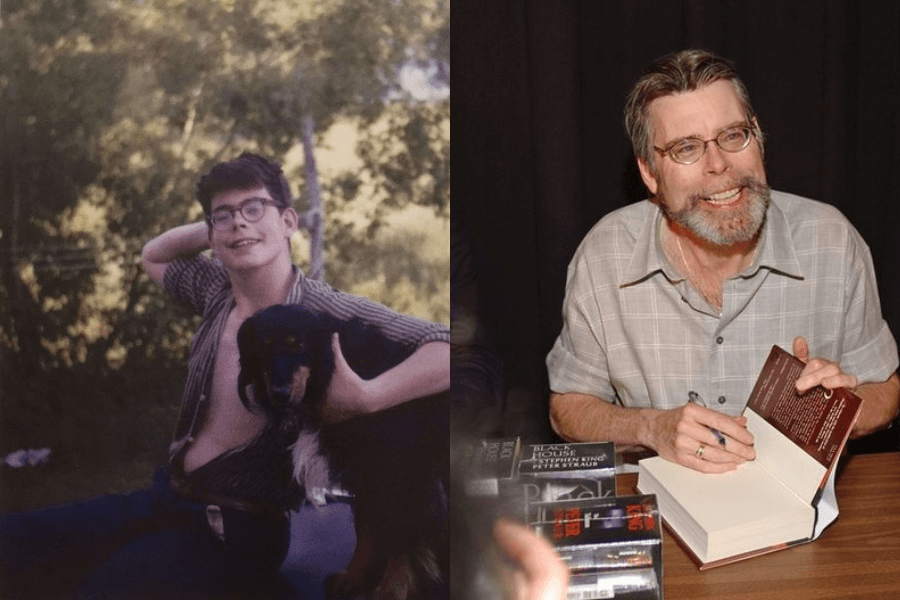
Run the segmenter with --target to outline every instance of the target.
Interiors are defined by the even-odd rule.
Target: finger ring
[[[695,454],[696,454],[697,457],[702,459],[705,447],[704,444],[701,443],[697,450]]]

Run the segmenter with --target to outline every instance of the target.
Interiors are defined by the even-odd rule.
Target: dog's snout
[[[290,398],[292,391],[292,387],[289,385],[282,385],[274,387],[270,390],[272,394],[282,397]]]

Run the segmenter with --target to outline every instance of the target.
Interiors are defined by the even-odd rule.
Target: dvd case
[[[522,486],[524,494],[530,503],[580,499],[611,497],[616,495],[615,472],[615,448],[613,443],[596,443],[535,444],[524,446],[518,465],[518,484]]]
[[[567,600],[617,599],[622,600],[662,600],[662,540],[656,496],[616,496],[615,445],[609,442],[542,444],[523,445],[519,438],[502,438],[471,443],[465,450],[465,490],[470,502],[466,505],[491,521],[500,516],[521,521],[551,542],[571,573]],[[488,523],[483,525],[485,535],[491,529]]]
[[[465,475],[465,489],[467,494],[474,496],[495,496],[499,494],[503,485],[515,480],[517,466],[520,460],[521,446],[520,438],[516,437],[509,438],[487,439],[466,446],[464,450],[465,455],[462,459],[466,464],[464,469]]]
[[[531,503],[528,512],[535,519],[530,523],[538,533],[549,539],[572,574],[567,598],[583,600],[601,598],[662,600],[662,540],[658,507],[654,495],[642,495]]]
[[[610,442],[584,443],[532,444],[524,447],[518,467],[518,476],[545,477],[598,477],[615,479],[615,445]]]

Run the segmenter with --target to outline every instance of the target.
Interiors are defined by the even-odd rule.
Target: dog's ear
[[[244,321],[238,331],[237,338],[240,367],[237,384],[239,398],[247,410],[253,410],[253,403],[247,396],[247,388],[254,384],[254,373],[257,369],[258,361],[253,359],[258,355],[258,341],[254,322],[255,315]]]
[[[238,389],[238,394],[241,401],[245,408],[252,411],[252,404],[246,393],[248,387],[252,385],[248,380],[247,368],[242,366],[239,373],[237,385]]]

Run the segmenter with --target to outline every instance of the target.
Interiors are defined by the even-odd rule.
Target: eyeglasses
[[[705,154],[707,144],[714,141],[721,150],[732,153],[738,152],[744,149],[749,145],[753,132],[749,126],[736,126],[721,131],[715,138],[708,140],[692,137],[684,138],[675,142],[664,149],[653,146],[655,150],[663,156],[667,155],[674,161],[681,164],[688,165],[695,163]]]
[[[250,198],[240,203],[239,207],[233,208],[223,207],[212,212],[208,219],[208,223],[215,229],[220,230],[224,230],[230,227],[234,220],[234,214],[238,211],[246,221],[251,223],[258,222],[265,215],[266,204],[277,204],[274,200],[263,198]]]

